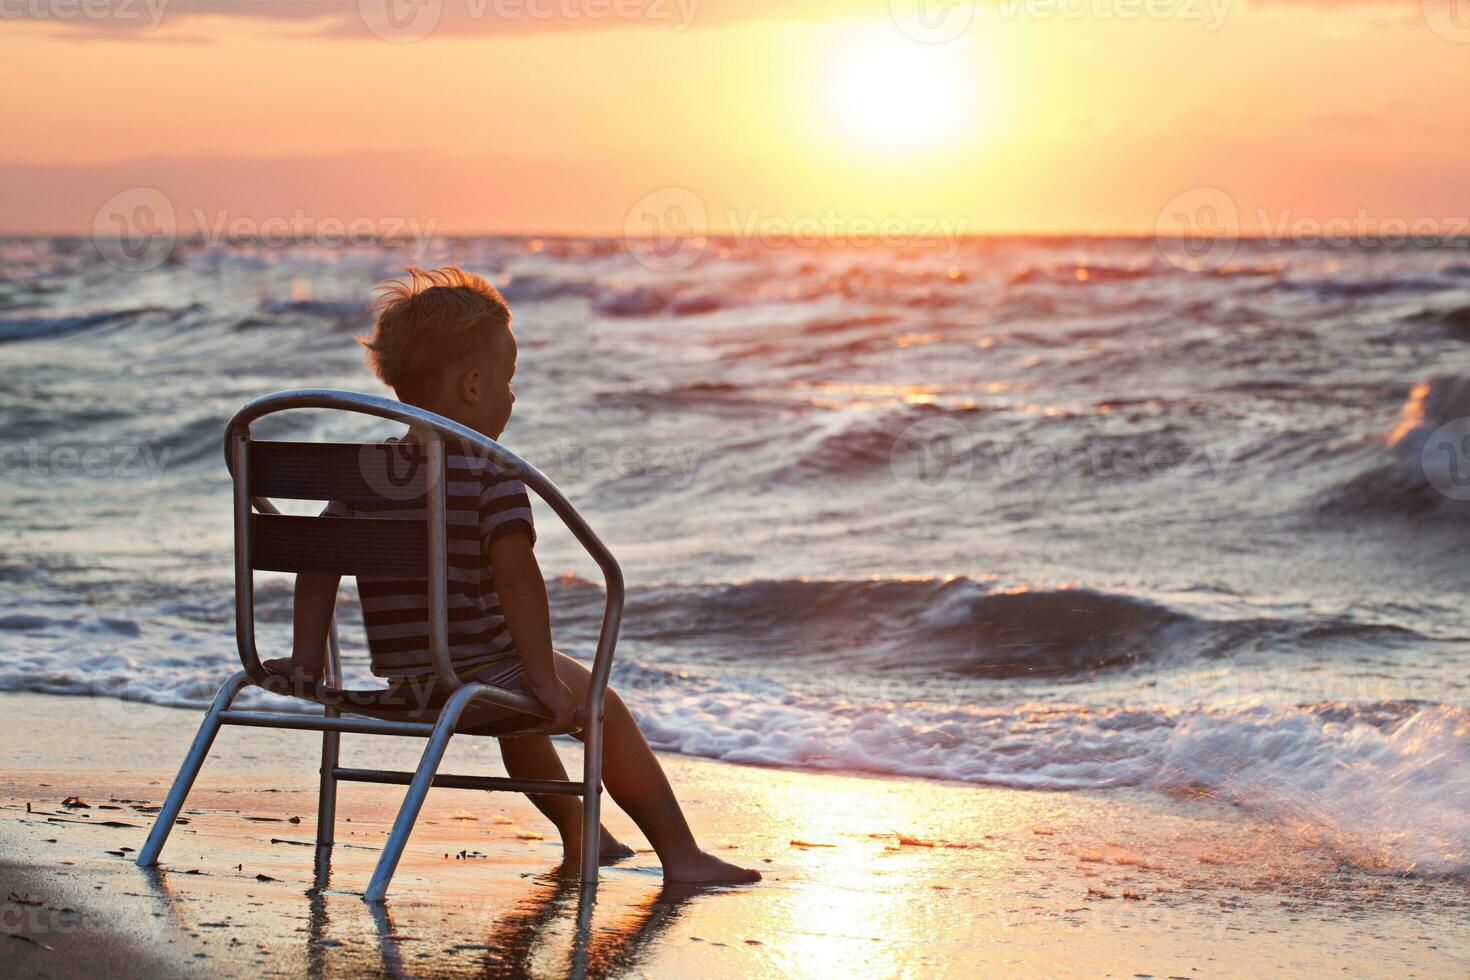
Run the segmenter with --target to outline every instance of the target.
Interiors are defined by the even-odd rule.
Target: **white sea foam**
[[[1028,704],[999,707],[944,707],[920,702],[862,704],[798,696],[775,687],[742,686],[737,690],[706,679],[683,678],[664,684],[635,686],[628,698],[654,745],[666,750],[748,764],[866,772],[1050,790],[1095,789],[1124,786],[1204,792],[1306,831],[1362,866],[1434,874],[1470,874],[1470,711],[1457,706],[1395,702],[1349,705],[1256,705],[1211,709],[1096,708],[1079,705]]]
[[[1359,865],[1432,874],[1467,874],[1470,864],[1470,711],[1454,705],[1323,705],[1305,709],[1257,706],[1225,712],[1201,712],[1182,717],[1171,732],[1149,785],[1162,788],[1198,787],[1317,835]]]

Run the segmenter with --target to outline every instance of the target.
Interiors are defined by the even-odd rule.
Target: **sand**
[[[648,845],[621,813],[609,807],[608,825],[639,852],[606,871],[594,894],[557,873],[560,846],[543,818],[522,797],[451,790],[432,792],[385,907],[371,907],[360,898],[402,790],[348,783],[341,791],[338,846],[321,866],[313,846],[318,738],[310,733],[225,729],[157,871],[131,864],[201,714],[96,699],[4,694],[5,754],[0,763],[0,893],[5,896],[0,972],[7,976],[146,976],[327,975],[972,976],[982,971],[1120,977],[1321,975],[1470,976],[1470,883],[1392,876],[1350,865],[1309,830],[1270,824],[1206,799],[1169,799],[1132,791],[1056,794],[919,781],[759,769],[671,756],[664,761],[706,848],[763,870],[764,882],[737,888],[665,888]],[[343,765],[412,767],[421,742],[347,736]],[[496,742],[461,737],[451,747],[446,772],[498,772]],[[577,746],[564,744],[568,765],[577,764]]]

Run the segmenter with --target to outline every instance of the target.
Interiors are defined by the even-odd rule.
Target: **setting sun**
[[[976,91],[980,89],[979,64],[968,46],[935,46],[916,43],[890,31],[857,32],[850,42],[832,47],[822,108],[836,131],[850,143],[880,150],[928,150],[973,132],[976,122]]]

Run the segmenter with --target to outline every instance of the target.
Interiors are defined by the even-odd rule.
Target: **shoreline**
[[[957,977],[985,969],[1072,975],[1239,976],[1287,972],[1429,977],[1466,972],[1470,958],[1457,939],[1470,912],[1470,882],[1381,875],[1345,866],[1311,831],[1269,824],[1207,799],[1174,800],[1134,791],[1062,793],[748,767],[671,755],[661,757],[704,847],[762,870],[766,881],[742,887],[664,889],[654,854],[616,806],[605,807],[608,826],[638,852],[607,870],[594,896],[554,874],[560,851],[554,832],[522,796],[433,790],[384,909],[376,913],[359,898],[402,792],[398,787],[344,785],[328,878],[319,879],[314,866],[316,738],[308,733],[228,730],[221,735],[156,872],[130,862],[202,713],[115,701],[34,694],[0,694],[13,745],[0,768],[0,890],[8,895],[0,971],[74,976],[104,964],[113,975],[297,975],[331,969],[371,975],[654,975],[896,973],[908,968]],[[370,750],[374,764],[412,767],[420,746],[410,739],[344,738],[344,764]],[[452,741],[445,771],[489,772],[499,764],[494,741],[462,737]],[[557,743],[571,765],[580,748]],[[87,809],[60,806],[79,795]]]

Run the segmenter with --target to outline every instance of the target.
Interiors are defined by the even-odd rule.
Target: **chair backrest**
[[[235,569],[237,641],[244,670],[259,683],[266,678],[254,642],[254,572],[258,570],[339,575],[389,574],[427,581],[430,654],[439,681],[449,691],[461,686],[448,655],[445,439],[449,438],[514,473],[551,507],[602,568],[607,588],[607,603],[592,671],[595,680],[606,686],[623,605],[623,580],[616,560],[562,492],[539,470],[489,438],[437,414],[376,396],[322,389],[285,391],[254,400],[234,415],[225,431],[225,454],[234,482]],[[250,426],[266,414],[307,408],[349,411],[411,424],[427,435],[421,443],[348,444],[253,441]],[[268,498],[336,501],[347,503],[395,502],[401,507],[424,507],[426,520],[291,516],[277,513]]]
[[[240,438],[230,447],[235,493],[237,628],[254,635],[254,570],[330,575],[384,575],[425,580],[430,657],[440,681],[451,689],[458,684],[448,653],[447,540],[444,443],[442,434],[431,429],[420,446],[270,442]],[[292,515],[256,511],[258,502],[272,497],[362,503],[385,502],[403,507],[421,504],[426,514],[424,520]]]
[[[429,465],[424,446],[412,443],[357,444],[250,441],[248,445],[248,494],[252,498],[336,501],[351,504],[383,504],[426,508]],[[255,570],[344,575],[379,574],[428,580],[428,522],[412,520],[296,516],[257,514],[252,516],[251,559]]]

